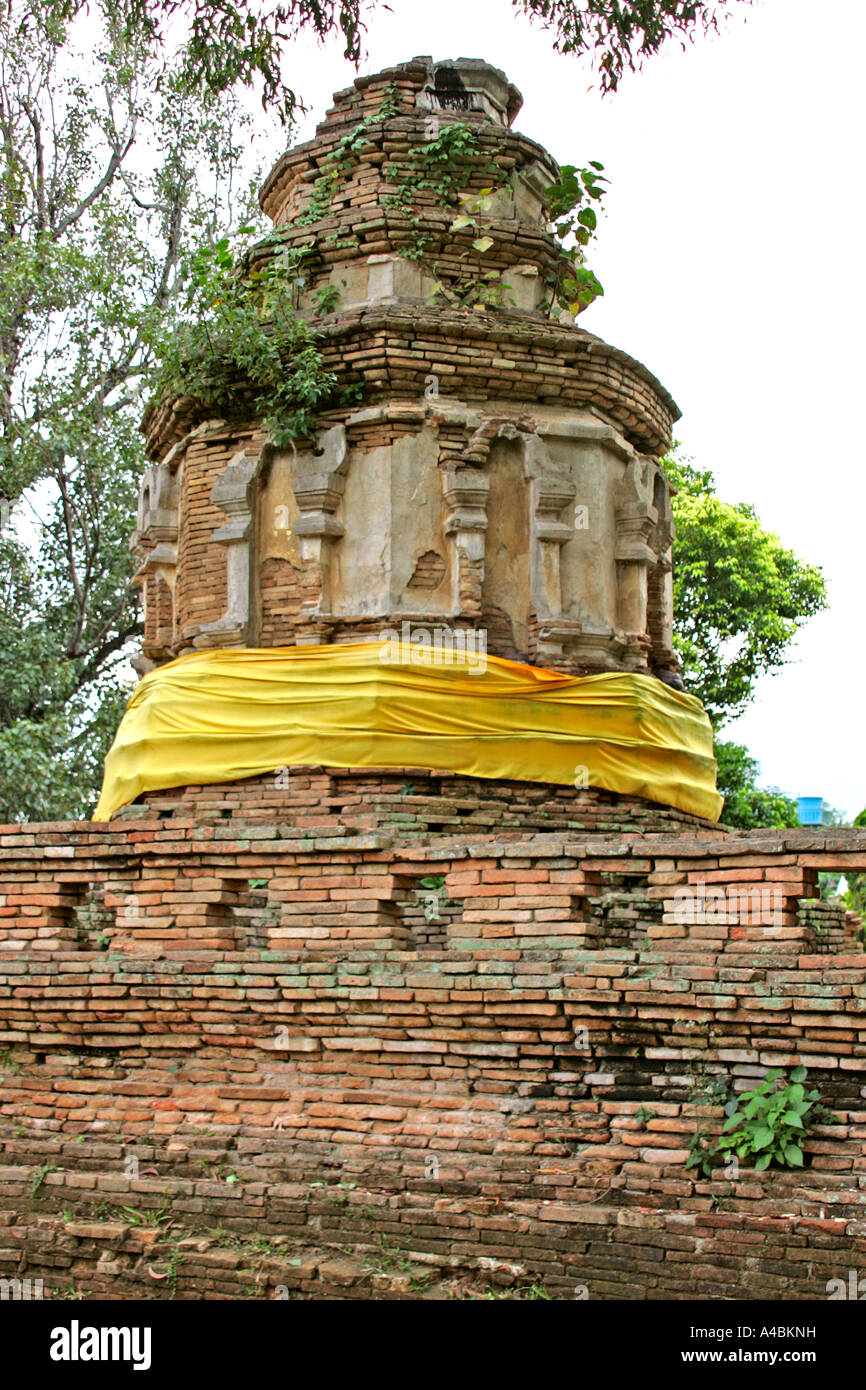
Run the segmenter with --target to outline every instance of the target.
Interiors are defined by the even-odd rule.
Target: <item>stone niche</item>
[[[142,652],[133,662],[142,675],[161,660],[170,659],[175,638],[174,606],[178,557],[177,545],[179,514],[179,497],[182,469],[172,472],[169,460],[146,469],[140,488],[135,529],[130,539],[130,547],[141,562],[132,582],[142,590],[145,619]]]
[[[644,366],[567,320],[552,323],[542,305],[557,252],[542,200],[559,169],[543,149],[511,128],[521,97],[501,72],[480,61],[419,59],[366,79],[339,94],[313,139],[283,155],[262,188],[261,204],[290,243],[296,235],[316,244],[307,297],[328,283],[341,292],[337,308],[321,318],[326,363],[361,384],[361,405],[325,413],[312,437],[279,450],[255,420],[207,420],[184,404],[161,404],[144,421],[154,464],[145,477],[135,536],[147,616],[141,669],[192,648],[348,642],[407,631],[403,624],[480,630],[490,653],[579,673],[609,670],[648,672],[679,685],[672,647],[670,490],[659,463],[678,409]],[[481,150],[478,176],[467,167],[466,187],[490,178],[490,157],[504,160],[511,174],[487,212],[506,296],[501,307],[482,316],[430,297],[430,269],[404,253],[409,220],[393,212],[388,172],[401,150],[421,147],[455,119],[471,123]],[[318,225],[305,216],[321,173],[346,133],[378,111],[386,94],[399,113],[367,125],[363,158],[349,165]],[[425,205],[418,214],[446,269],[465,254],[449,229],[454,211]]]

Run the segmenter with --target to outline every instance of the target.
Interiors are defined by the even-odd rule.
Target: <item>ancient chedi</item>
[[[146,609],[141,674],[193,653],[338,647],[372,641],[427,642],[523,663],[542,673],[643,677],[572,690],[584,705],[565,727],[526,704],[530,686],[497,689],[494,722],[469,710],[470,696],[492,692],[451,688],[451,707],[462,709],[464,744],[448,762],[442,724],[419,721],[414,745],[384,739],[390,692],[377,692],[377,742],[365,762],[556,782],[605,787],[715,819],[719,814],[709,724],[696,700],[684,695],[672,645],[671,496],[659,457],[669,446],[678,408],[644,366],[576,325],[562,288],[576,271],[552,222],[551,190],[562,186],[561,170],[542,148],[511,128],[522,98],[501,72],[480,61],[419,59],[365,79],[339,95],[313,140],[286,152],[266,179],[259,200],[276,228],[248,256],[247,274],[287,256],[298,267],[296,313],[309,323],[334,385],[306,434],[279,443],[253,408],[255,393],[239,371],[221,416],[190,395],[155,401],[143,422],[153,463],[143,481],[134,544]],[[333,738],[258,751],[220,765],[160,754],[160,772],[139,776],[138,753],[115,747],[99,816],[156,787],[227,780],[292,763],[352,764],[333,725]],[[504,747],[516,696],[527,713],[521,737],[549,753],[559,739],[561,757],[499,762],[470,742],[473,727],[496,728]],[[153,717],[159,694],[150,682],[139,697],[135,747],[156,748]],[[619,749],[657,742],[624,770],[613,740],[610,703],[618,710]],[[239,701],[220,725],[229,741],[246,721]],[[567,756],[565,737],[595,744],[596,757]],[[168,722],[175,735],[184,716],[174,709]],[[341,727],[362,728],[353,709]],[[309,699],[321,711],[323,694],[319,684]]]
[[[556,1299],[821,1299],[866,1261],[863,1170],[866,964],[853,914],[819,898],[819,875],[866,872],[866,829],[729,832],[676,805],[679,783],[714,809],[709,725],[696,699],[671,687],[669,495],[658,465],[676,409],[643,367],[541,307],[555,297],[558,253],[541,209],[556,166],[510,126],[520,98],[485,64],[414,61],[342,93],[315,140],[281,159],[262,194],[279,232],[258,254],[309,243],[300,297],[337,384],[305,437],[279,449],[240,380],[226,411],[166,398],[146,419],[154,465],[145,482],[136,540],[148,605],[142,676],[108,761],[167,759],[166,777],[129,783],[95,821],[0,826],[0,1278],[44,1279],[46,1296],[93,1298],[443,1298],[542,1289]],[[831,1113],[804,1135],[800,1167],[760,1169],[743,1155],[739,1182],[712,1151],[736,1097],[774,1065],[793,1076],[801,1064]],[[400,660],[416,629],[488,637],[487,666],[382,663],[396,631]],[[265,746],[235,767],[212,759],[251,740]],[[585,760],[594,776],[582,787],[571,770]]]
[[[313,140],[284,154],[264,184],[260,203],[281,234],[276,246],[312,245],[299,310],[311,314],[324,288],[333,289],[337,309],[315,318],[327,361],[345,386],[359,386],[363,404],[322,412],[317,437],[281,451],[270,444],[255,420],[209,421],[188,402],[167,402],[149,411],[145,424],[153,464],[144,481],[134,543],[146,602],[145,667],[195,648],[355,641],[408,621],[486,628],[490,653],[572,672],[635,670],[678,681],[672,645],[670,492],[656,457],[669,447],[678,409],[645,367],[579,328],[552,321],[547,310],[560,252],[545,214],[544,195],[560,171],[543,149],[511,128],[522,98],[501,72],[481,62],[419,60],[363,80],[340,95]],[[497,176],[506,180],[481,217],[493,243],[482,259],[473,249],[478,225],[451,230],[458,207],[440,204],[435,189],[419,188],[411,207],[401,207],[399,181],[449,124],[472,130],[458,179],[461,192],[476,195]],[[451,306],[447,290],[495,270],[502,307],[472,315]],[[340,146],[363,123],[363,142],[349,161]]]

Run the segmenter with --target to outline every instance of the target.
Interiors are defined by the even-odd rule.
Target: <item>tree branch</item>
[[[134,130],[123,148],[115,147],[104,175],[85,198],[78,204],[76,208],[52,228],[52,238],[57,241],[72,225],[78,222],[83,215],[110,185],[133,143]]]

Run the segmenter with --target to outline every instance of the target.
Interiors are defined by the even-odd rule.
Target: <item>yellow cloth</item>
[[[345,645],[213,650],[186,655],[147,674],[134,691],[106,762],[103,790],[93,819],[104,820],[145,791],[247,778],[295,765],[419,767],[480,777],[594,786],[645,798],[716,820],[723,802],[716,790],[711,726],[699,701],[647,676],[616,672],[580,678],[480,654],[442,653],[445,664],[420,659],[418,646],[377,641]]]

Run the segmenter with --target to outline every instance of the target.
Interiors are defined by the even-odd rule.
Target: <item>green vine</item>
[[[496,196],[513,187],[514,173],[502,177],[496,159],[485,155],[475,129],[464,121],[445,125],[432,140],[409,149],[405,167],[390,163],[384,171],[396,190],[382,201],[386,207],[413,214],[413,236],[401,252],[405,258],[424,264],[434,278],[432,299],[441,297],[456,306],[481,311],[514,302],[502,286],[502,272],[483,261],[497,245],[495,225],[489,216]],[[558,245],[558,265],[540,309],[552,318],[557,312],[578,313],[605,291],[596,276],[585,264],[585,249],[598,227],[598,215],[591,203],[602,200],[605,181],[602,164],[592,160],[588,167],[562,166],[559,179],[546,189],[544,206]],[[449,229],[452,233],[469,232],[469,239],[462,257],[474,256],[460,276],[442,274],[439,263],[428,259],[433,236],[422,228],[417,201],[427,191],[436,205],[455,210]],[[488,184],[475,192],[463,191],[465,164],[472,164],[473,175]]]
[[[384,207],[409,213],[416,212],[419,198],[426,190],[436,206],[447,208],[455,205],[465,184],[465,166],[471,162],[475,176],[492,182],[486,193],[493,192],[493,186],[505,188],[511,178],[497,182],[498,169],[494,160],[483,157],[482,146],[474,129],[464,121],[443,126],[436,136],[419,146],[410,147],[405,165],[389,164],[383,171],[394,187],[394,192],[382,199]],[[415,217],[413,223],[416,233],[413,243],[404,253],[411,259],[418,259],[420,242],[427,240],[419,231],[419,219]]]
[[[603,164],[590,160],[588,167],[562,166],[559,179],[546,190],[545,206],[560,244],[560,261],[549,299],[544,306],[550,314],[556,308],[575,314],[605,292],[594,273],[585,263],[585,248],[597,230],[599,216],[591,203],[600,201],[604,194]]]
[[[400,111],[396,83],[391,83],[385,88],[382,100],[376,112],[362,119],[351,132],[341,138],[334,150],[323,160],[323,172],[314,183],[312,198],[306,209],[296,220],[296,225],[308,225],[322,219],[327,215],[336,192],[353,167],[361,150],[370,143],[368,136],[369,128],[398,115]]]
[[[471,161],[476,175],[495,180],[498,170],[494,160],[482,158],[482,147],[474,128],[466,122],[455,122],[442,127],[435,137],[418,146],[409,147],[407,165],[402,168],[396,164],[387,165],[385,175],[396,184],[395,193],[384,200],[385,205],[407,209],[413,207],[418,194],[426,189],[432,191],[435,203],[445,206],[452,202],[463,187],[464,181],[462,166]]]
[[[439,261],[429,259],[434,237],[421,223],[419,201],[426,193],[435,206],[460,211],[451,222],[449,231],[457,232],[473,224],[476,216],[492,207],[492,195],[508,187],[512,178],[499,179],[495,161],[485,157],[475,130],[466,122],[456,122],[444,126],[434,138],[421,145],[409,148],[406,165],[389,164],[384,171],[395,187],[395,192],[382,200],[385,206],[411,215],[412,236],[400,253],[404,258],[424,266],[434,281],[431,297],[434,301],[440,297],[456,306],[482,310],[488,306],[501,306],[503,299],[499,271],[483,265],[480,257],[495,244],[484,228],[462,252],[463,259],[475,250],[476,257],[459,276],[443,274]],[[466,166],[471,163],[474,177],[492,181],[477,194],[463,193]]]

